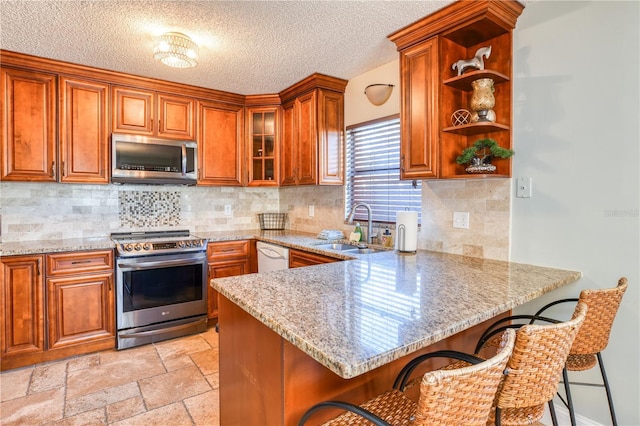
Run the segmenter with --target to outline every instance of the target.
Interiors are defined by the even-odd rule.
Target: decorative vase
[[[494,122],[496,118],[495,113],[492,109],[495,105],[494,90],[494,80],[489,78],[477,79],[471,83],[473,90],[470,102],[471,109],[475,112],[472,116],[471,120],[474,122],[483,121],[489,121]]]

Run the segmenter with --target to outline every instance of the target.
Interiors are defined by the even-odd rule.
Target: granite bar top
[[[213,279],[210,284],[223,295],[317,361],[341,377],[347,379],[360,375],[464,330],[560,287],[571,283],[582,277],[580,272],[419,250],[415,255],[390,251],[358,256],[350,260],[281,271]],[[298,236],[285,235],[259,238],[294,247],[317,251],[312,246],[326,242]]]

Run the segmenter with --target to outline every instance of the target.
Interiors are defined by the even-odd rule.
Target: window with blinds
[[[350,213],[353,206],[361,202],[369,204],[372,210],[373,221],[383,223],[395,223],[397,211],[407,210],[418,211],[420,224],[421,200],[421,181],[400,180],[400,122],[399,115],[392,116],[347,127],[347,151],[346,168],[345,217]],[[367,221],[366,209],[359,207],[353,221]]]

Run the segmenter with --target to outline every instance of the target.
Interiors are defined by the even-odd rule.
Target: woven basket
[[[287,213],[260,213],[258,215],[260,227],[261,230],[284,230],[285,223],[287,218]]]

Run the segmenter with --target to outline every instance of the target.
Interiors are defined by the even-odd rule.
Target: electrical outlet
[[[453,227],[456,228],[469,229],[469,212],[454,212],[453,215]]]
[[[308,216],[310,217],[314,217],[315,213],[315,209],[313,204],[312,204],[308,206]]]
[[[532,177],[525,177],[523,178],[518,178],[516,181],[517,188],[516,189],[516,197],[521,198],[532,198]]]
[[[225,205],[224,208],[224,214],[227,216],[231,216],[232,214],[232,206],[230,205]]]

